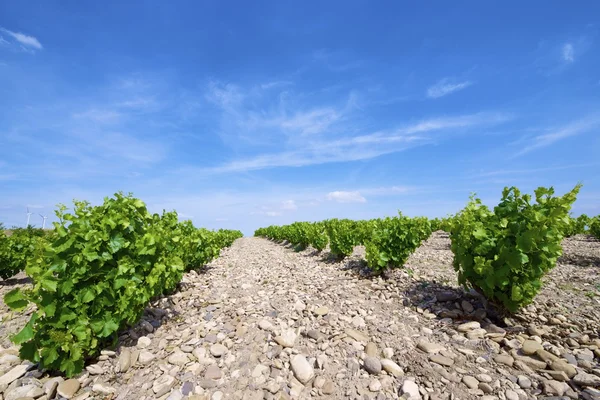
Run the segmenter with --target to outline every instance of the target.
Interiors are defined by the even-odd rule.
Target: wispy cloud
[[[39,50],[43,49],[42,45],[37,38],[18,32],[16,32],[0,27],[0,31],[5,33],[11,37],[16,41],[27,48]]]
[[[278,167],[298,167],[336,162],[343,162],[365,160],[431,143],[436,141],[435,133],[440,132],[466,129],[477,126],[495,125],[510,120],[512,116],[501,113],[479,113],[475,114],[427,119],[391,130],[381,131],[363,135],[351,136],[344,136],[340,138],[316,138],[310,141],[294,142],[292,148],[277,153],[263,154],[249,158],[235,160],[216,167],[204,169],[196,172],[213,173],[236,172],[256,170]]]
[[[298,208],[294,200],[284,200],[281,205],[281,209],[284,210],[294,211]]]
[[[536,136],[528,140],[522,150],[516,153],[514,157],[521,156],[537,149],[549,146],[561,140],[578,135],[582,134],[589,131],[594,128],[600,128],[600,116],[594,115],[577,121],[552,131],[552,132]]]
[[[563,45],[562,50],[562,56],[563,60],[569,63],[571,63],[575,61],[575,57],[573,44],[569,43],[567,43]]]
[[[487,177],[507,175],[524,175],[543,172],[557,171],[573,169],[586,168],[600,166],[600,163],[584,163],[582,164],[578,164],[566,165],[547,167],[537,168],[515,169],[506,169],[483,172],[474,175],[473,177]]]
[[[356,191],[335,191],[327,194],[326,199],[331,201],[335,201],[339,203],[365,203],[367,200],[362,196],[360,192]]]
[[[470,81],[457,82],[449,78],[444,78],[432,86],[428,88],[427,92],[427,96],[434,99],[442,97],[458,91],[464,90],[465,89],[474,83]]]

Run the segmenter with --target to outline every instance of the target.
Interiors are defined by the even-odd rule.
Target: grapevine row
[[[562,196],[555,196],[552,188],[538,188],[533,196],[521,193],[516,187],[504,188],[500,202],[492,211],[473,196],[465,208],[456,215],[441,219],[411,218],[401,215],[391,218],[358,221],[333,219],[320,222],[298,222],[284,226],[274,226],[258,229],[254,235],[277,241],[287,241],[301,248],[310,245],[318,250],[324,250],[329,243],[331,253],[340,258],[350,255],[355,245],[364,245],[366,249],[366,260],[370,268],[377,274],[389,268],[402,267],[408,258],[433,231],[444,230],[450,234],[451,248],[454,255],[453,265],[458,274],[459,282],[466,287],[472,287],[492,302],[510,311],[515,311],[531,302],[541,288],[543,276],[554,267],[562,252],[561,242],[563,238],[577,234],[589,233],[600,239],[600,216],[589,218],[585,214],[575,219],[568,214],[582,185],[577,185],[574,189]]]
[[[61,206],[56,213],[58,219],[51,234],[33,238],[28,242],[25,261],[18,259],[7,274],[23,267],[32,281],[32,287],[27,289],[14,289],[5,295],[4,302],[14,310],[21,310],[33,303],[37,307],[26,326],[11,339],[20,347],[20,358],[40,363],[40,368],[63,371],[69,377],[82,371],[86,359],[96,356],[105,347],[116,342],[119,330],[138,322],[146,306],[152,299],[174,290],[185,271],[202,266],[219,255],[220,249],[231,245],[234,240],[243,235],[239,231],[195,229],[189,221],[180,223],[176,212],[149,213],[143,201],[118,192],[113,198],[106,198],[101,206],[92,206],[88,203],[76,201],[73,212],[69,214],[65,206]],[[1,243],[15,242],[14,235],[3,239]]]

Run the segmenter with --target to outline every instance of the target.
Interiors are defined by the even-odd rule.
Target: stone
[[[303,384],[308,383],[314,376],[314,370],[308,361],[305,356],[298,354],[291,357],[290,361],[290,365],[295,377]]]
[[[48,399],[52,399],[55,396],[57,388],[60,383],[64,381],[64,378],[60,377],[55,377],[51,378],[43,384],[42,388]]]
[[[551,377],[551,379],[553,379],[559,381],[568,381],[569,379],[565,372],[561,371],[549,370],[541,370],[538,372],[544,373]]]
[[[494,361],[500,364],[509,365],[507,366],[512,366],[514,362],[514,358],[509,355],[505,354],[500,354],[495,357],[494,356]]]
[[[566,374],[569,378],[573,378],[577,373],[577,372],[576,368],[572,365],[567,363],[567,362],[560,360],[556,360],[558,361],[551,362],[549,366],[552,370],[565,372]]]
[[[487,383],[491,383],[493,379],[492,378],[490,375],[481,373],[483,374],[480,374],[476,375],[476,379],[481,382]]]
[[[32,366],[28,365],[18,365],[14,367],[4,374],[5,375],[0,376],[0,387],[4,385],[8,385],[25,374]]]
[[[531,380],[526,376],[524,375],[519,375],[517,378],[517,382],[519,386],[523,389],[526,389],[531,388],[532,384]]]
[[[433,354],[428,358],[433,362],[439,364],[443,366],[451,366],[454,364],[454,360],[451,359],[447,357],[443,356],[439,354]]]
[[[139,355],[138,361],[143,364],[148,364],[152,362],[155,358],[154,354],[153,354],[146,350],[142,350]]]
[[[329,308],[325,306],[320,306],[322,307],[318,307],[314,312],[315,315],[319,316],[323,316],[328,314],[329,312]]]
[[[345,331],[346,335],[359,342],[368,343],[369,341],[369,337],[359,331],[352,329],[348,329]]]
[[[171,364],[181,366],[183,366],[189,362],[190,360],[188,355],[179,350],[178,350],[169,356],[167,361]]]
[[[222,373],[219,367],[215,364],[209,364],[205,371],[204,378],[207,379],[219,380],[222,376]]]
[[[322,388],[322,390],[323,394],[328,395],[333,394],[335,390],[335,384],[333,381],[329,380],[327,380],[324,384]]]
[[[598,376],[583,372],[579,372],[572,378],[573,382],[579,385],[584,386],[596,387],[600,387],[600,376]]]
[[[176,379],[170,375],[164,374],[159,377],[153,382],[152,389],[156,396],[156,397],[160,397],[171,391],[175,384]]]
[[[137,342],[137,347],[140,349],[144,349],[150,346],[151,344],[151,339],[145,336],[143,336],[139,338]]]
[[[541,344],[534,340],[526,340],[523,344],[521,349],[522,353],[527,355],[531,355],[535,354],[538,350],[542,350],[543,349]]]
[[[15,400],[19,399],[20,400],[24,398],[32,398],[39,397],[44,395],[44,391],[40,388],[32,384],[26,385],[6,390],[4,394],[4,400]]]
[[[379,359],[375,357],[371,357],[369,356],[364,359],[364,368],[367,372],[371,374],[376,375],[380,373],[382,369],[382,365]]]
[[[226,354],[228,350],[227,347],[221,344],[215,344],[210,347],[210,353],[215,357],[220,357],[225,354]]]
[[[462,382],[470,389],[475,389],[478,387],[479,383],[479,381],[475,378],[471,376],[465,375],[464,377],[463,375]]]
[[[439,302],[454,301],[458,299],[458,294],[452,291],[440,291],[435,294],[436,300]]]
[[[122,350],[119,356],[118,363],[118,368],[120,372],[124,373],[128,371],[131,366],[131,352],[127,349],[122,349]]]
[[[418,386],[414,381],[410,380],[405,380],[402,385],[401,389],[401,393],[404,395],[409,395],[407,396],[411,399],[420,399],[421,397]]]
[[[508,389],[504,392],[505,394],[506,400],[519,400],[519,396],[518,393],[510,389]]]
[[[461,303],[461,306],[463,310],[467,313],[469,313],[473,312],[474,308],[472,304],[469,302],[465,300],[464,299]]]
[[[253,378],[257,378],[263,375],[264,374],[268,374],[268,373],[270,370],[269,366],[264,365],[262,364],[258,364],[253,370],[251,375]]]
[[[106,384],[101,382],[96,382],[92,387],[92,391],[103,394],[107,395],[111,394],[116,393],[116,389]]]
[[[264,319],[259,321],[258,325],[260,329],[268,331],[272,331],[274,330],[274,326],[273,325],[270,321]]]
[[[445,349],[445,347],[441,345],[436,343],[431,343],[423,340],[418,342],[417,347],[419,349],[425,352],[425,353],[434,354],[438,353],[443,350]]]
[[[283,347],[287,347],[289,348],[294,347],[297,337],[296,333],[292,330],[287,329],[289,330],[284,330],[281,335],[275,337],[274,339],[277,343]]]
[[[545,380],[547,381],[543,381],[543,390],[544,394],[553,396],[551,395],[561,396],[564,394],[568,387],[568,386],[565,382],[561,382],[554,380]]]
[[[76,379],[69,379],[59,383],[57,389],[57,393],[61,396],[67,399],[72,399],[81,386],[80,382]]]
[[[376,344],[372,342],[369,342],[365,347],[365,353],[369,356],[373,357],[377,357],[378,355],[378,349]]]
[[[183,400],[184,398],[184,397],[183,393],[179,390],[173,390],[165,400]]]
[[[369,390],[373,392],[377,392],[381,390],[382,386],[381,382],[377,379],[373,379],[369,384]]]
[[[380,361],[383,369],[384,370],[388,373],[396,377],[404,376],[404,372],[402,368],[396,363],[390,359],[383,359]]]
[[[87,365],[86,369],[90,374],[91,375],[99,375],[104,373],[104,369],[98,364]]]
[[[467,332],[476,329],[480,329],[481,327],[480,323],[476,321],[471,321],[458,325],[457,330],[460,332]]]
[[[483,393],[488,394],[489,394],[493,393],[493,389],[489,384],[484,382],[480,382],[478,386],[479,389],[483,391]]]
[[[384,358],[389,359],[390,359],[393,357],[394,353],[394,349],[388,347],[383,349],[383,354]]]

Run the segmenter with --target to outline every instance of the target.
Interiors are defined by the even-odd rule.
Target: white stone
[[[305,384],[312,379],[314,375],[314,371],[312,367],[304,356],[299,354],[292,356],[290,362],[292,371],[296,377],[301,383]]]

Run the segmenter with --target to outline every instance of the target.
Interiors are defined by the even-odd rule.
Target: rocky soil
[[[29,312],[13,314],[0,301],[0,400],[33,399],[286,399],[290,398],[373,399],[506,399],[565,398],[600,399],[600,242],[582,236],[564,240],[565,255],[546,279],[547,283],[535,302],[517,315],[500,315],[474,292],[466,292],[457,285],[447,234],[437,231],[410,259],[406,268],[381,277],[370,277],[365,268],[364,249],[356,248],[353,256],[339,263],[309,248],[301,252],[258,238],[241,238],[203,271],[186,273],[178,292],[149,306],[140,324],[121,335],[117,349],[107,349],[74,380],[50,375],[28,362],[21,362],[7,337],[25,325]],[[19,285],[28,284],[22,275],[0,284],[0,295]]]

